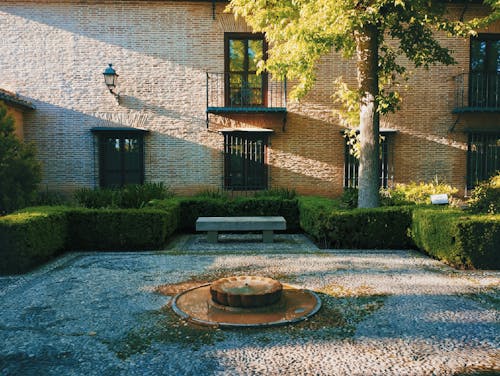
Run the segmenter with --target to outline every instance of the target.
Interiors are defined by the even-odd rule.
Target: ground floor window
[[[392,158],[390,150],[391,143],[390,145],[391,134],[382,134],[380,149],[380,162],[379,166],[380,176],[380,187],[387,188],[393,179],[392,166]],[[359,181],[359,160],[353,153],[353,146],[351,142],[346,142],[344,154],[344,188],[357,188]]]
[[[99,179],[99,186],[107,188],[120,187],[130,184],[140,184],[144,183],[144,131],[138,130],[134,131],[126,130],[121,131],[115,130],[105,130],[94,127],[93,131],[97,136],[98,163]]]
[[[267,189],[268,183],[267,149],[268,141],[268,134],[259,132],[232,131],[224,133],[224,188],[230,190],[262,190]]]
[[[473,188],[477,183],[488,179],[500,170],[500,132],[495,132],[489,133],[478,132],[476,133],[470,133],[468,139],[467,164],[467,185],[469,189]]]

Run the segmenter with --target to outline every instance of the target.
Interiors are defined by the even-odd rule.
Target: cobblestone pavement
[[[70,253],[33,272],[20,276],[0,277],[0,375],[467,375],[500,374],[500,327],[499,323],[500,271],[457,271],[413,251],[321,250],[301,235],[277,235],[274,244],[262,244],[259,237],[251,235],[222,236],[218,244],[207,244],[203,235],[188,235],[179,238],[165,250],[153,252]],[[250,274],[265,275],[317,291],[323,301],[323,308],[310,321],[291,326],[253,330],[225,330],[195,327],[179,321],[167,306],[171,298],[154,292],[154,286],[192,280],[208,280],[231,274]]]

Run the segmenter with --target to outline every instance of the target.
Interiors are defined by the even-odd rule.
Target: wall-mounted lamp
[[[105,84],[106,84],[111,94],[113,94],[118,103],[120,98],[118,93],[115,93],[114,90],[117,84],[118,76],[119,76],[116,72],[111,63],[109,63],[109,65],[105,70],[103,73],[104,77]]]

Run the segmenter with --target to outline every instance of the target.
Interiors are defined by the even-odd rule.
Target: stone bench
[[[286,230],[286,220],[281,216],[246,216],[244,217],[199,217],[196,222],[196,231],[207,231],[207,238],[210,243],[216,243],[218,240],[218,231],[262,231],[263,235],[262,239],[264,243],[273,243],[273,230]]]

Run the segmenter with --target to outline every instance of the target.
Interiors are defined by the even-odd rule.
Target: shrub
[[[411,227],[411,207],[392,207],[368,209],[360,209],[336,211],[329,213],[324,224],[325,238],[327,243],[334,248],[386,249],[399,249],[412,247],[413,243],[409,235],[409,230]]]
[[[29,205],[35,196],[36,190],[41,178],[41,173],[40,164],[35,158],[35,150],[33,145],[24,143],[18,139],[14,132],[14,122],[12,117],[8,116],[6,107],[0,102],[0,215],[11,212],[22,207]]]
[[[462,211],[456,210],[447,210],[431,208],[413,210],[412,236],[418,247],[430,255],[446,262],[454,267],[467,268],[483,268],[500,269],[500,215],[468,215]]]
[[[325,225],[327,216],[335,209],[339,209],[339,202],[328,198],[309,196],[301,196],[299,199],[298,204],[300,216],[300,227],[317,242],[327,247],[326,231],[326,227]]]
[[[203,216],[274,216],[278,215],[282,216],[287,220],[287,231],[296,231],[299,227],[299,219],[298,204],[296,199],[288,200],[270,196],[271,197],[242,197],[228,200],[228,199],[197,197],[192,197],[179,199],[181,215],[179,225],[180,230],[194,231],[195,227],[196,219]],[[152,207],[157,207],[153,201]]]
[[[500,213],[500,172],[487,181],[480,183],[472,192],[471,197],[468,204],[471,211],[475,213],[487,213],[491,214]]]
[[[69,211],[68,216],[70,224],[70,230],[71,248],[77,250],[126,250],[159,248],[163,245],[168,236],[172,234],[176,229],[178,214],[174,208],[170,211],[154,209],[87,209],[79,208]]]
[[[37,208],[31,208],[0,218],[0,256],[2,260],[0,264],[0,274],[7,274],[24,272],[42,263],[61,252],[66,248],[67,242],[67,230],[68,226],[67,213],[67,209],[63,207],[41,207]]]
[[[358,189],[356,188],[345,188],[343,193],[340,199],[342,203],[345,208],[356,208],[358,205]]]
[[[75,198],[78,203],[84,207],[89,208],[139,208],[143,207],[150,201],[154,199],[164,199],[173,197],[173,193],[161,183],[147,183],[140,185],[128,185],[123,188],[119,189],[98,188],[94,189],[83,188],[75,192]]]
[[[416,204],[431,204],[430,195],[437,194],[447,194],[451,197],[458,192],[458,189],[444,183],[440,182],[436,179],[435,181],[426,183],[422,182],[418,183],[414,182],[407,184],[397,184],[394,188],[383,190],[381,192],[382,201],[385,206]]]

